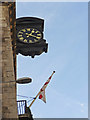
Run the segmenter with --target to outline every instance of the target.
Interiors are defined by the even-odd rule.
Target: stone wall
[[[17,111],[16,93],[16,83],[14,82],[9,82],[11,81],[15,81],[14,67],[13,60],[13,55],[12,46],[11,39],[10,30],[9,15],[9,10],[8,6],[4,6],[3,4],[2,9],[2,16],[0,16],[0,20],[2,21],[2,30],[0,30],[0,33],[2,33],[2,56],[1,54],[2,58],[2,85],[1,84],[0,82],[0,86],[2,86],[2,94],[1,97],[2,95],[1,99],[2,97],[2,118],[18,118]],[[0,43],[0,47],[1,49],[1,45]],[[0,65],[1,67],[1,62]],[[1,40],[0,42],[1,44]]]
[[[2,116],[2,83],[1,85],[2,81],[2,31],[1,33],[2,29],[2,6],[0,6],[0,120],[1,120]]]

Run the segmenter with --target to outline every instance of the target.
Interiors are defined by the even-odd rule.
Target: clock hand
[[[38,37],[31,34],[28,35],[36,38]]]
[[[31,36],[37,38],[41,38],[38,36],[32,35],[32,33],[28,34],[27,32],[26,35],[27,37]]]
[[[30,36],[37,37],[31,34],[33,33],[28,34],[30,33],[26,33],[27,38],[28,37]]]

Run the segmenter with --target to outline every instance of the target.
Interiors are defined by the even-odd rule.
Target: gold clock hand
[[[28,35],[39,39],[40,37],[35,36],[31,34]]]
[[[35,37],[37,37],[31,34],[29,34],[29,36]]]

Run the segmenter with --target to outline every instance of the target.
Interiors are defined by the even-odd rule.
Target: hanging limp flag
[[[45,90],[45,89],[50,81],[52,77],[55,72],[54,70],[52,74],[45,83],[36,96],[29,106],[29,109],[31,107],[34,102],[37,98],[39,95],[39,99],[43,100],[46,104]]]
[[[40,91],[41,91],[39,95],[39,99],[43,100],[46,104],[45,90],[45,89],[50,81],[52,77],[55,72],[54,70],[53,73],[48,79],[43,86]]]

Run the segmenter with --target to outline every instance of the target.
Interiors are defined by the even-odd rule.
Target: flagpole
[[[41,92],[41,88],[40,90],[34,99],[29,106],[29,109],[31,107],[34,102],[40,94]],[[55,72],[54,70],[51,76],[52,77]],[[46,88],[46,87],[45,86],[45,88]]]

